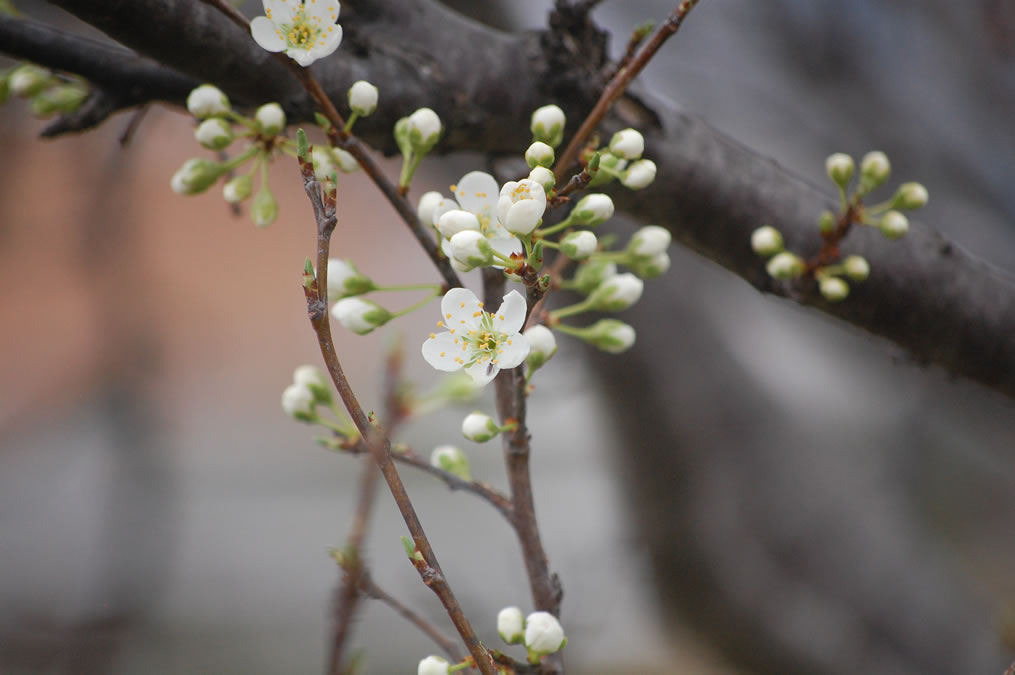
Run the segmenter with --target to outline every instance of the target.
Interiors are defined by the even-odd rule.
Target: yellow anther
[[[443,358],[446,354],[446,352],[441,352],[439,356]]]
[[[431,338],[429,339],[433,339],[437,336],[433,333],[431,333],[429,337]]]

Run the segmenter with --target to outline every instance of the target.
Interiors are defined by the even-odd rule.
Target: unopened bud
[[[210,118],[203,121],[195,130],[195,138],[203,147],[213,150],[220,150],[229,146],[233,139],[233,133],[231,125],[223,119],[217,118]]]
[[[528,178],[540,184],[544,189],[547,194],[556,186],[556,178],[553,172],[548,168],[541,166],[535,166],[530,172]]]
[[[897,239],[902,237],[908,232],[909,224],[908,219],[901,212],[894,210],[890,210],[883,215],[878,226],[883,235],[890,239]]]
[[[560,145],[563,139],[563,132],[566,121],[565,115],[562,109],[555,105],[548,105],[539,108],[532,113],[530,128],[534,140],[542,142],[554,148]]]
[[[540,141],[536,141],[529,146],[525,153],[525,158],[529,167],[533,168],[537,166],[550,167],[553,165],[555,155],[552,147],[544,142]]]
[[[763,257],[768,257],[783,251],[784,247],[783,237],[779,231],[773,227],[769,226],[764,226],[755,230],[751,236],[751,245],[754,252]]]
[[[524,617],[521,610],[517,607],[507,607],[500,610],[497,615],[497,631],[501,638],[508,644],[517,644],[523,642],[524,632]]]
[[[766,267],[768,274],[774,278],[779,279],[790,279],[798,277],[805,271],[805,263],[800,257],[792,253],[784,251],[773,256],[769,261]]]
[[[529,614],[526,618],[525,623],[524,644],[531,653],[538,655],[543,655],[557,652],[564,647],[567,641],[562,626],[556,618],[548,612],[541,611]]]
[[[390,312],[376,303],[357,296],[344,298],[335,303],[331,309],[331,316],[338,321],[347,329],[359,335],[366,335],[376,328],[384,325],[393,318]]]
[[[864,281],[869,277],[870,271],[870,266],[866,259],[857,255],[850,255],[845,258],[843,265],[846,275],[851,279],[855,281]]]
[[[641,133],[632,128],[628,128],[614,134],[609,144],[609,150],[612,154],[627,160],[635,160],[640,158],[644,151],[644,138]]]
[[[272,193],[265,183],[255,196],[251,204],[250,211],[251,218],[257,227],[265,227],[273,223],[277,217],[278,213],[278,204]]]
[[[225,94],[215,86],[208,84],[204,84],[191,91],[187,99],[187,107],[190,113],[200,119],[223,115],[230,111],[229,101]]]
[[[544,325],[535,325],[525,331],[524,335],[530,345],[530,350],[525,362],[531,370],[535,370],[543,366],[558,351],[554,333]]]
[[[929,197],[928,191],[922,184],[915,182],[907,182],[900,185],[892,200],[892,205],[896,208],[909,210],[921,208],[927,204]]]
[[[599,260],[592,260],[579,265],[573,281],[575,290],[583,294],[589,294],[605,280],[617,274],[617,267],[614,262]]]
[[[834,153],[826,158],[826,172],[831,180],[837,185],[844,190],[851,179],[855,170],[855,164],[853,158],[847,154],[843,153]]]
[[[439,139],[442,129],[441,121],[436,112],[429,108],[419,108],[407,118],[406,131],[409,144],[415,153],[424,154],[430,151]]]
[[[471,477],[468,460],[466,456],[459,448],[449,445],[443,445],[435,448],[431,453],[430,462],[432,466],[442,469],[466,481],[470,481]]]
[[[822,295],[828,302],[838,302],[843,300],[849,295],[849,285],[843,280],[837,277],[824,277],[819,282],[819,288]]]
[[[306,422],[314,421],[317,417],[315,409],[315,397],[309,388],[302,384],[295,383],[288,386],[282,393],[281,404],[286,415],[296,420]]]
[[[488,441],[495,437],[499,434],[499,428],[492,418],[488,415],[478,411],[472,413],[465,417],[462,423],[462,433],[465,438],[476,443],[483,443]]]
[[[652,183],[656,177],[657,169],[656,164],[651,160],[645,159],[641,159],[632,163],[621,175],[621,183],[626,187],[633,190],[639,190],[643,189]]]
[[[630,254],[641,257],[650,257],[665,251],[670,245],[672,237],[669,231],[662,227],[655,225],[649,225],[641,228],[633,235],[627,249]]]
[[[599,193],[594,193],[585,196],[577,203],[569,215],[572,222],[591,227],[598,226],[611,218],[616,208],[611,198],[607,195]]]
[[[373,281],[360,273],[352,263],[346,260],[334,258],[329,258],[327,269],[328,275],[327,284],[329,301],[335,301],[344,297],[349,297],[363,294],[377,288]]]
[[[667,271],[671,265],[671,261],[667,252],[664,251],[652,256],[636,258],[630,262],[631,271],[641,279],[651,279],[659,277]]]
[[[315,403],[328,405],[333,401],[330,383],[320,369],[312,365],[301,365],[294,370],[293,377],[294,384],[306,387],[313,395]]]
[[[255,117],[260,133],[265,136],[275,136],[281,134],[286,125],[286,116],[281,106],[277,103],[269,103],[259,107],[255,113]]]
[[[32,64],[23,64],[15,69],[9,76],[9,83],[10,91],[21,98],[31,98],[38,94],[50,84],[52,75],[49,71]]]
[[[572,260],[583,260],[591,255],[595,252],[598,244],[596,236],[591,232],[587,230],[578,231],[570,233],[563,238],[560,243],[560,249],[562,253]]]
[[[171,186],[174,192],[181,194],[196,194],[204,191],[217,181],[224,169],[218,163],[199,158],[185,160],[183,165],[174,175],[171,180]]]
[[[626,309],[638,301],[643,291],[644,283],[641,279],[630,273],[623,273],[611,277],[602,282],[588,297],[589,309],[614,312]]]
[[[873,151],[868,153],[862,158],[860,168],[861,173],[860,184],[860,192],[864,194],[880,186],[888,179],[891,169],[890,163],[885,153],[878,151]]]
[[[374,112],[377,106],[378,98],[378,88],[364,80],[359,80],[352,85],[348,92],[348,99],[351,110],[364,118]]]
[[[252,194],[253,186],[253,178],[249,175],[242,175],[234,177],[223,185],[223,196],[226,201],[233,204],[241,202],[248,198]]]

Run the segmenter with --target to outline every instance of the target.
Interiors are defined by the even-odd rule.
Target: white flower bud
[[[433,224],[433,215],[435,207],[444,199],[443,195],[439,192],[435,191],[430,191],[423,194],[420,198],[417,207],[417,217],[424,226],[429,226]]]
[[[617,274],[617,267],[614,262],[598,260],[592,260],[579,265],[573,283],[575,290],[583,294],[589,294],[605,280]]]
[[[784,242],[781,233],[776,229],[770,226],[765,226],[755,229],[751,236],[751,245],[754,252],[763,257],[768,257],[783,251],[784,247]]]
[[[295,383],[290,385],[283,391],[281,399],[281,406],[286,415],[296,420],[308,422],[316,419],[315,402],[315,397],[312,391],[305,385]]]
[[[854,159],[846,153],[834,153],[826,158],[826,173],[833,182],[844,190],[852,177],[855,169]]]
[[[442,126],[439,116],[431,108],[420,108],[410,115],[407,119],[406,131],[408,140],[414,152],[422,154],[428,152],[437,142],[441,134]]]
[[[461,232],[469,230],[479,232],[480,228],[480,224],[476,215],[470,212],[458,209],[454,209],[441,214],[437,223],[437,228],[443,238],[450,239],[455,235]]]
[[[264,227],[269,225],[274,222],[278,214],[278,204],[272,193],[265,183],[261,188],[252,201],[250,209],[250,214],[253,221],[257,227]]]
[[[797,277],[804,273],[805,266],[804,261],[798,256],[792,253],[784,251],[773,256],[769,261],[766,267],[768,274],[774,278],[781,279],[789,279]]]
[[[9,76],[8,85],[12,93],[22,98],[30,98],[40,93],[51,81],[51,72],[32,64],[23,64],[15,69]]]
[[[562,109],[555,105],[548,105],[539,108],[532,113],[530,127],[534,140],[543,142],[555,148],[563,141],[563,130],[566,123],[565,115]]]
[[[838,302],[843,300],[849,295],[849,286],[845,281],[837,277],[824,277],[819,282],[819,289],[823,297],[830,302]]]
[[[441,657],[431,655],[421,660],[418,665],[417,671],[417,675],[449,675],[449,665],[447,661]]]
[[[632,272],[642,279],[651,279],[659,277],[669,269],[671,262],[669,255],[664,251],[653,256],[645,258],[640,257],[635,259],[631,264]]]
[[[616,319],[603,319],[584,329],[576,336],[604,351],[616,354],[626,351],[635,344],[636,335],[635,330],[629,325]]]
[[[867,153],[862,159],[860,164],[861,180],[861,192],[866,193],[880,186],[888,179],[891,169],[890,163],[884,152],[878,151],[873,151]]]
[[[611,277],[602,282],[588,297],[590,308],[602,311],[620,311],[629,307],[640,299],[644,286],[644,282],[633,274],[629,273],[623,273]]]
[[[524,644],[530,652],[539,655],[550,654],[558,651],[566,644],[566,640],[563,629],[558,620],[551,613],[539,611],[529,614],[525,622]]]
[[[474,230],[464,230],[452,236],[449,241],[450,255],[454,261],[458,262],[465,271],[492,264],[493,251],[484,234]]]
[[[846,275],[851,279],[855,281],[864,281],[869,277],[870,271],[870,266],[866,259],[857,255],[850,255],[845,258],[843,265]]]
[[[348,99],[351,110],[359,115],[364,117],[368,116],[374,112],[377,106],[378,98],[378,90],[375,86],[364,80],[359,80],[352,85],[348,91]]]
[[[285,129],[286,123],[286,116],[281,106],[277,103],[269,103],[259,107],[256,111],[254,116],[261,134],[267,136],[274,136],[280,134]]]
[[[337,168],[328,147],[314,146],[311,151],[311,159],[314,171],[315,177],[320,183],[330,179],[331,175],[337,172]]]
[[[529,146],[525,153],[525,158],[529,167],[533,168],[537,166],[548,167],[552,166],[555,157],[553,148],[549,145],[541,141],[536,141]]]
[[[224,184],[223,189],[223,196],[226,201],[233,204],[241,202],[248,198],[252,194],[253,186],[253,180],[251,176],[246,174],[235,177]]]
[[[656,225],[649,225],[641,228],[634,234],[628,247],[628,251],[635,256],[653,256],[665,251],[670,245],[672,238],[670,232],[664,228]]]
[[[603,151],[599,153],[599,169],[592,178],[588,185],[589,188],[597,187],[612,182],[615,178],[615,174],[622,174],[629,161],[620,158],[608,152]]]
[[[338,168],[344,173],[352,173],[357,171],[361,168],[357,159],[350,153],[340,148],[330,148],[333,155],[338,161]]]
[[[519,181],[509,181],[502,187],[496,207],[497,216],[501,224],[509,231],[519,235],[528,235],[538,226],[545,211],[547,201],[545,191],[539,183],[529,179],[523,179]]]
[[[915,182],[907,182],[900,185],[893,199],[893,205],[897,208],[910,210],[921,208],[927,204],[929,197],[928,191],[922,184]]]
[[[620,178],[622,184],[626,187],[633,190],[639,190],[645,188],[653,182],[656,176],[657,169],[656,164],[651,160],[645,159],[641,159],[632,163],[623,173]]]
[[[330,383],[320,369],[312,365],[301,365],[294,370],[293,377],[294,384],[305,387],[312,393],[315,403],[330,404],[332,397]]]
[[[491,417],[479,411],[472,413],[465,417],[462,424],[462,433],[465,438],[476,443],[482,443],[490,440],[499,434],[499,429],[497,425]]]
[[[528,178],[538,183],[543,187],[545,192],[549,193],[556,185],[556,177],[550,169],[540,166],[535,166],[530,172]]]
[[[468,459],[460,449],[454,446],[448,445],[443,445],[435,448],[431,453],[430,462],[432,466],[442,469],[466,481],[470,481],[471,477]]]
[[[348,330],[359,335],[365,335],[391,320],[392,316],[387,310],[376,303],[357,296],[344,298],[335,303],[331,309],[331,316],[338,321]]]
[[[644,138],[641,133],[632,128],[627,128],[614,134],[609,144],[609,151],[614,155],[627,160],[635,160],[641,157],[644,151]]]
[[[562,253],[572,260],[582,260],[593,254],[596,250],[598,243],[596,236],[592,232],[585,230],[570,233],[563,238],[560,243],[560,249]]]
[[[187,99],[187,107],[189,112],[196,117],[201,119],[223,115],[230,110],[229,100],[223,92],[213,85],[204,84],[191,91]]]
[[[334,258],[329,258],[327,268],[328,275],[327,284],[329,300],[336,301],[344,297],[360,295],[373,290],[376,286],[369,278],[361,274],[352,263],[346,260]]]
[[[203,121],[195,130],[195,138],[203,147],[213,150],[220,150],[229,146],[233,139],[233,133],[231,125],[224,120],[217,118],[210,118]]]
[[[517,644],[522,642],[524,635],[524,617],[521,610],[516,606],[502,608],[497,615],[497,631],[501,638],[508,644]]]
[[[183,165],[174,175],[171,180],[171,186],[174,192],[181,194],[196,194],[204,191],[217,181],[223,171],[222,167],[217,163],[208,160],[197,158],[185,160]]]
[[[569,215],[572,222],[592,227],[597,226],[607,221],[614,214],[615,208],[613,201],[607,194],[595,193],[585,196],[577,203]]]
[[[527,365],[533,370],[540,368],[556,353],[558,349],[553,332],[544,325],[535,325],[525,331],[524,335],[529,342],[530,350],[526,360]]]
[[[908,231],[909,226],[908,219],[901,212],[894,210],[890,210],[883,215],[878,226],[883,235],[890,239],[897,239],[903,237]]]

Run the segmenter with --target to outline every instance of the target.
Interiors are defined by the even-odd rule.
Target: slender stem
[[[564,151],[559,157],[554,171],[559,181],[563,179],[565,174],[577,161],[580,150],[607,113],[612,105],[623,93],[632,80],[637,76],[666,40],[677,32],[686,16],[699,0],[684,0],[658,29],[633,60],[618,71],[606,86],[600,98]]]
[[[501,434],[512,505],[512,520],[521,548],[535,608],[559,616],[562,591],[558,577],[550,572],[547,556],[543,548],[536,517],[529,465],[530,450],[529,435],[525,422],[526,415],[525,380],[521,367],[503,371],[494,379],[496,407],[502,425],[510,418],[517,424],[514,430]],[[492,307],[504,293],[504,275],[498,270],[484,270],[483,278],[485,302]],[[543,664],[545,673],[557,673],[562,671],[562,661],[558,653],[546,659]]]
[[[310,70],[299,65],[280,51],[273,56],[281,63],[288,67],[315,101],[332,126],[328,131],[329,140],[333,146],[342,148],[354,156],[364,171],[398,213],[437,268],[448,288],[461,287],[462,283],[447,258],[442,256],[429,231],[420,222],[413,207],[404,194],[385,176],[376,162],[368,152],[365,144],[345,129],[345,122]],[[243,29],[249,31],[249,21],[226,0],[201,0],[207,4],[217,8]]]
[[[393,461],[389,438],[383,431],[374,427],[358,401],[345,375],[334,346],[327,309],[327,263],[330,251],[330,238],[336,223],[333,199],[323,199],[310,162],[301,160],[300,166],[306,192],[312,204],[317,224],[317,277],[305,289],[310,320],[331,378],[350,416],[368,447],[401,513],[417,549],[424,561],[415,564],[424,582],[438,596],[480,670],[485,675],[494,675],[494,668],[489,653],[481,643],[463,612],[446,579]]]
[[[368,596],[382,602],[392,608],[401,616],[418,628],[440,646],[452,661],[460,661],[462,657],[457,644],[431,623],[394,597],[376,585],[368,574],[364,574],[360,581],[360,589]]]

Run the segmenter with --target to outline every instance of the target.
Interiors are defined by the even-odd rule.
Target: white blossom
[[[286,125],[286,116],[281,106],[277,103],[269,103],[259,107],[255,112],[255,119],[262,133],[268,136],[274,136],[282,133]]]
[[[484,235],[493,250],[506,257],[522,253],[522,244],[516,235],[506,230],[501,224],[496,213],[496,208],[499,196],[499,188],[495,179],[489,173],[474,171],[462,177],[451,189],[454,195],[453,199],[442,198],[426,205],[431,215],[430,222],[440,230],[440,220],[445,213],[454,210],[464,211],[475,216],[478,223],[478,231]],[[444,240],[442,247],[445,254],[451,257],[449,242]],[[423,220],[423,206],[422,199],[418,212]],[[445,222],[446,228],[453,228],[453,223]],[[473,227],[470,220],[467,230]],[[460,224],[466,224],[463,219]]]
[[[228,99],[224,93],[216,87],[210,84],[205,84],[199,86],[191,91],[187,99],[187,108],[191,114],[200,119],[222,115],[230,111],[230,107]]]
[[[492,418],[484,413],[476,411],[465,417],[462,423],[462,433],[465,438],[476,443],[482,443],[488,441],[496,436],[499,432],[499,428]]]
[[[609,144],[609,151],[614,155],[621,158],[629,160],[635,160],[640,158],[644,151],[644,138],[641,133],[631,127],[617,132],[613,136]]]
[[[626,187],[633,190],[639,190],[645,188],[653,182],[656,176],[657,170],[656,164],[651,160],[645,159],[641,159],[632,163],[623,173],[620,178],[621,183]]]
[[[516,644],[522,642],[524,635],[524,616],[519,608],[514,606],[501,609],[497,615],[497,631],[501,638],[508,644]]]
[[[284,389],[281,398],[281,406],[286,415],[294,419],[302,421],[309,421],[315,417],[315,397],[310,388],[303,384],[294,383]]]
[[[599,285],[588,297],[588,303],[591,309],[595,309],[603,311],[620,311],[629,307],[640,299],[644,286],[644,282],[633,274],[629,273],[623,273],[608,278]]]
[[[539,655],[554,653],[562,648],[566,642],[563,629],[556,617],[547,612],[540,611],[529,614],[525,622],[524,643],[528,650]]]
[[[271,52],[284,52],[301,66],[308,66],[318,59],[328,56],[336,50],[342,39],[342,27],[336,24],[341,6],[337,0],[317,0],[303,4],[297,0],[262,0],[266,16],[254,18],[250,24],[251,33],[255,41],[264,49]]]
[[[418,665],[417,671],[417,675],[449,675],[449,665],[447,661],[441,657],[432,655],[421,660]]]
[[[348,99],[351,110],[361,116],[368,116],[373,113],[377,106],[378,98],[378,88],[364,80],[359,80],[352,85],[348,92]]]
[[[529,352],[529,344],[525,337],[519,333],[525,320],[526,304],[524,297],[515,290],[505,295],[499,309],[492,313],[485,311],[483,305],[469,289],[455,288],[448,291],[441,302],[442,321],[437,325],[447,328],[444,332],[430,335],[422,347],[422,356],[432,367],[444,371],[455,371],[463,368],[480,385],[490,382],[502,368],[513,368],[522,363]]]
[[[573,260],[582,260],[587,258],[595,252],[598,244],[598,240],[594,234],[587,230],[578,231],[570,233],[563,238],[560,243],[561,251],[569,258]]]
[[[667,250],[671,242],[672,237],[669,231],[662,227],[655,225],[649,225],[641,228],[634,234],[629,245],[628,250],[635,256],[651,257]]]
[[[437,223],[437,228],[443,238],[450,239],[461,232],[470,230],[479,232],[480,228],[480,223],[478,217],[473,213],[459,209],[454,209],[441,214]]]
[[[359,335],[364,335],[388,322],[392,317],[388,311],[379,305],[369,300],[357,296],[340,299],[331,309],[331,316],[337,320],[347,329]]]
[[[607,195],[599,193],[594,193],[585,196],[577,203],[569,215],[570,219],[576,223],[592,227],[602,224],[611,218],[614,213],[615,207],[612,199]]]
[[[496,207],[498,220],[508,231],[520,235],[528,235],[539,225],[546,208],[547,203],[545,190],[540,184],[530,179],[523,179],[519,181],[509,181],[501,188]]]

